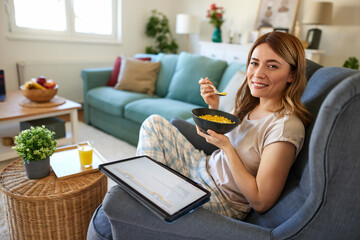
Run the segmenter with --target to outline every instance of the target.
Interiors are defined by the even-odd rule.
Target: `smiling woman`
[[[290,65],[273,51],[270,46],[266,43],[262,43],[253,51],[250,63],[248,67],[247,72],[248,85],[250,89],[251,95],[260,99],[260,100],[267,101],[267,105],[278,108],[281,102],[281,94],[284,90],[288,84],[289,84],[293,81],[293,77],[290,69]]]
[[[289,34],[280,32],[271,32],[260,37],[253,45],[249,53],[247,63],[247,81],[244,81],[238,93],[237,98],[244,93],[243,101],[238,101],[236,106],[235,113],[242,120],[251,110],[253,115],[257,111],[256,107],[259,106],[260,98],[251,94],[251,90],[256,90],[263,85],[269,85],[270,88],[283,79],[284,79],[282,92],[283,90],[282,98],[279,94],[279,100],[277,104],[270,103],[272,107],[271,111],[275,111],[281,115],[286,111],[292,112],[298,116],[305,125],[309,122],[309,113],[302,104],[300,99],[307,83],[305,74],[306,62],[305,53],[301,42]],[[273,81],[274,85],[270,85],[271,81]],[[257,84],[257,88],[251,88],[251,86],[255,87]],[[250,83],[255,82],[255,85]]]
[[[262,36],[256,40],[248,56],[246,81],[240,86],[236,99],[234,114],[239,117],[241,123],[225,134],[207,128],[205,133],[197,126],[197,134],[204,138],[207,142],[219,148],[208,156],[194,146],[173,126],[161,116],[153,115],[144,121],[140,130],[137,155],[147,155],[181,172],[209,190],[212,194],[211,200],[202,206],[216,213],[243,220],[252,209],[261,213],[266,212],[276,203],[283,189],[291,167],[303,144],[305,132],[304,124],[308,121],[307,112],[299,100],[304,90],[306,82],[305,73],[305,57],[304,50],[299,39],[289,34],[278,32],[272,32]],[[219,105],[219,97],[208,84],[212,84],[209,78],[199,80],[201,96],[211,110],[217,110]]]

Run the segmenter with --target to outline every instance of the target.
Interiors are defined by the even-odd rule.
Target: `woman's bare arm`
[[[251,175],[245,167],[229,140],[225,135],[215,133],[214,131],[209,130],[208,133],[210,136],[198,131],[199,134],[206,138],[207,141],[222,149],[226,155],[234,178],[237,186],[250,203],[254,210],[261,212],[265,212],[273,206],[279,197],[282,191],[295,156],[295,146],[288,142],[276,142],[269,145],[264,148],[259,168],[256,176]]]

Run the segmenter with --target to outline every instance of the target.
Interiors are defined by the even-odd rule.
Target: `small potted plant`
[[[16,135],[14,141],[16,145],[13,148],[22,159],[24,164],[27,176],[30,179],[39,179],[47,176],[50,172],[50,162],[49,157],[55,152],[57,143],[54,137],[55,132],[51,131],[43,126],[41,127],[37,126],[21,131],[17,137]]]

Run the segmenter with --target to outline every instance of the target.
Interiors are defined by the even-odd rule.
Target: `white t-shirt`
[[[254,176],[256,176],[259,166],[264,148],[269,144],[280,141],[284,141],[292,143],[296,148],[296,156],[302,148],[305,134],[305,128],[301,120],[294,114],[278,118],[275,113],[272,113],[263,118],[254,120],[249,120],[247,114],[244,118],[240,125],[230,132],[226,134],[229,138],[237,153],[247,170]],[[241,211],[249,212],[251,208],[248,202],[237,187],[229,166],[225,153],[220,149],[213,152],[208,161],[208,170],[219,188],[227,200],[230,206]]]

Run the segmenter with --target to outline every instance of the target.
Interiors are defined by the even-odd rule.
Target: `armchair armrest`
[[[207,155],[211,155],[214,151],[218,149],[217,147],[209,143],[202,137],[197,134],[196,127],[195,125],[184,120],[176,118],[175,118],[171,120],[171,124],[177,128],[185,137],[196,149],[203,150]]]
[[[86,92],[93,88],[99,87],[101,86],[105,86],[109,79],[113,68],[109,67],[110,68],[96,68],[86,69],[82,70],[81,75],[83,81],[83,85],[84,97],[86,94]]]
[[[119,186],[113,186],[106,195],[103,204],[103,210],[107,216],[111,224],[113,239],[205,239],[250,239],[257,240],[270,239],[271,233],[270,229],[265,228],[223,216],[204,209],[200,208],[193,212],[178,219],[174,222],[170,224],[162,220],[130,195]]]
[[[97,88],[95,87],[105,86],[108,81],[110,78],[112,71],[113,68],[109,67],[110,68],[97,68],[85,69],[81,71],[81,77],[83,81],[83,85],[84,105],[84,114],[85,120],[87,124],[90,124],[89,110],[89,106],[86,99],[87,93],[90,89]]]

